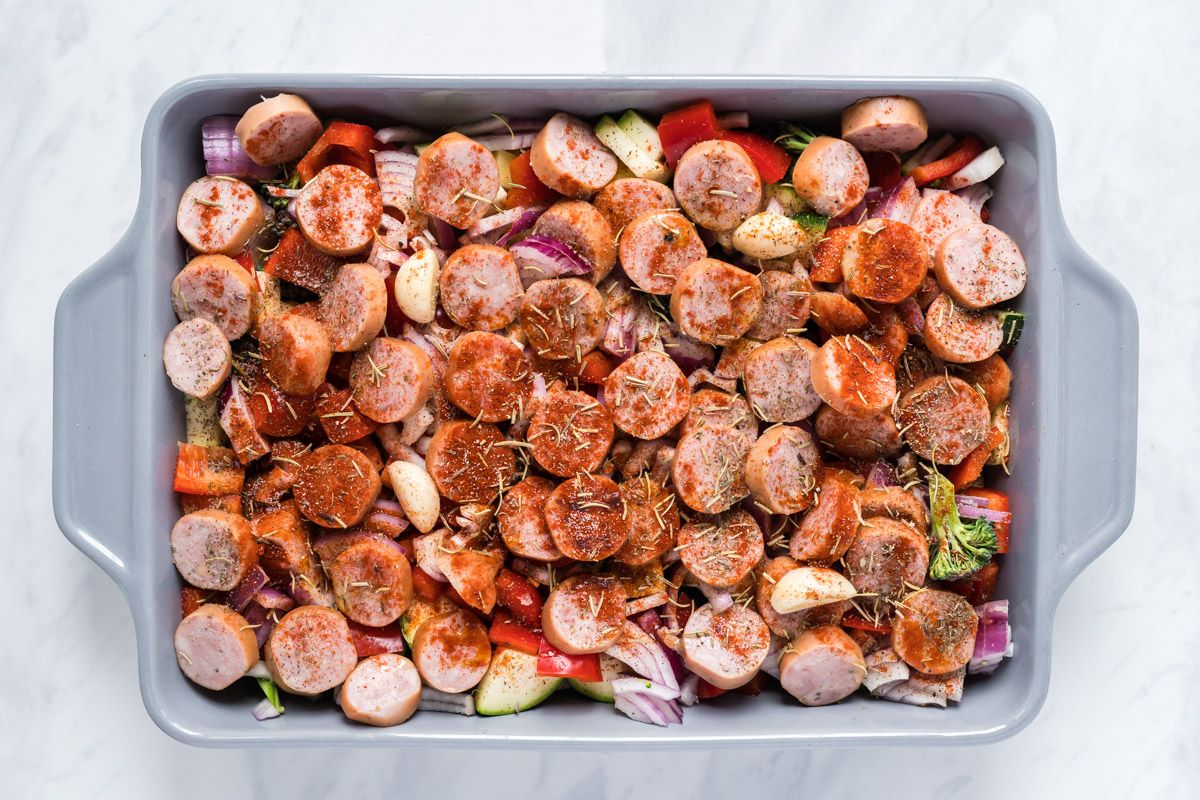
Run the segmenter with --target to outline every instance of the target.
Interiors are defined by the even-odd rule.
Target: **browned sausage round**
[[[843,558],[846,576],[860,593],[875,593],[887,598],[893,598],[923,584],[928,567],[929,547],[925,536],[903,522],[886,517],[877,516],[864,521],[853,543]]]
[[[332,255],[346,257],[362,251],[371,244],[382,219],[382,198],[378,184],[368,175],[355,167],[336,164],[324,168],[304,186],[295,202],[297,222],[301,231],[309,242],[320,251]]]
[[[768,422],[793,422],[808,418],[821,406],[821,398],[814,389],[812,378],[812,365],[819,348],[808,339],[783,336],[767,342],[749,354],[746,358],[742,377],[751,406],[759,417]]]
[[[836,292],[814,292],[810,298],[810,316],[817,326],[833,337],[853,333],[866,327],[869,321],[864,311],[848,298]]]
[[[677,207],[675,197],[670,187],[652,180],[637,178],[619,178],[607,184],[593,197],[593,203],[599,212],[607,219],[614,234],[618,234],[635,218],[653,211],[664,211]]]
[[[762,308],[755,322],[747,332],[746,336],[763,342],[787,334],[797,334],[803,332],[811,310],[810,298],[813,288],[811,283],[801,275],[777,270],[767,270],[760,274],[759,279],[763,288],[763,301]]]
[[[841,120],[842,138],[864,152],[880,151],[896,153],[903,153],[916,149],[928,136],[928,126],[924,109],[918,101],[912,98],[900,96],[882,96],[861,99],[843,110]]]
[[[519,482],[504,494],[496,514],[499,532],[508,550],[516,556],[534,560],[548,562],[557,560],[563,556],[555,544],[546,523],[544,510],[555,485],[549,479],[538,476],[529,476]]]
[[[444,374],[444,388],[447,398],[470,416],[486,422],[498,422],[524,416],[524,410],[529,406],[533,382],[533,373],[522,349],[511,338],[491,333],[475,331],[459,337],[450,350]]]
[[[893,486],[868,489],[861,491],[859,497],[860,512],[865,521],[878,517],[897,520],[911,527],[924,537],[928,531],[928,516],[926,504],[915,497],[912,493],[901,488]]]
[[[202,509],[183,516],[173,526],[170,537],[172,560],[183,578],[190,584],[202,589],[225,591],[232,590],[258,560],[258,547],[254,540],[249,522],[242,516],[216,509]]]
[[[706,428],[723,430],[730,434],[741,444],[743,451],[748,451],[758,437],[758,426],[757,419],[745,397],[739,394],[732,394],[716,389],[704,388],[693,392],[688,415],[680,426],[680,439],[695,431]]]
[[[197,317],[215,323],[229,341],[237,340],[251,328],[259,305],[259,292],[252,276],[234,260],[223,255],[202,255],[192,259],[176,277],[172,284],[172,302],[178,319],[186,321]]]
[[[552,206],[539,217],[533,228],[533,233],[550,237],[566,244],[594,267],[587,277],[594,284],[598,283],[610,273],[616,261],[615,233],[605,217],[589,202],[578,200],[563,200]]]
[[[581,472],[590,472],[600,468],[615,436],[613,418],[605,406],[584,392],[565,390],[550,393],[539,405],[531,420],[526,438],[530,445],[533,458],[547,472],[562,477],[569,477]]]
[[[421,348],[409,341],[379,336],[355,355],[351,367],[349,378],[355,405],[366,416],[380,423],[396,422],[408,418],[424,406],[433,394],[436,379],[431,359]]]
[[[322,123],[305,100],[293,94],[280,94],[263,100],[249,108],[238,121],[235,131],[243,150],[254,163],[262,165],[275,165],[294,161],[302,157],[322,134]]]
[[[332,444],[319,447],[304,457],[293,487],[293,494],[297,507],[305,517],[318,525],[328,528],[346,528],[360,523],[381,490],[381,479],[368,458],[358,450],[345,445]]]
[[[604,384],[605,403],[611,411],[616,426],[635,437],[648,440],[662,436],[686,417],[690,406],[690,394],[687,380],[680,369],[670,357],[659,351],[648,350],[637,354],[625,361],[610,373]]]
[[[289,395],[312,395],[324,381],[332,355],[332,347],[327,332],[319,322],[297,313],[286,314],[268,317],[261,322],[259,334],[260,348],[266,373],[281,391]]]
[[[983,442],[990,428],[991,418],[986,399],[958,377],[941,376],[928,378],[902,397],[898,404],[898,419],[906,444],[919,456],[939,464],[957,464]]]
[[[740,145],[725,140],[709,140],[695,144],[684,153],[677,164],[674,179],[674,190],[680,206],[696,224],[709,230],[722,231],[733,229],[748,217],[758,211],[762,200],[762,182],[752,160]]]
[[[896,395],[896,382],[894,369],[881,350],[873,347],[856,336],[847,335],[840,337],[832,337],[822,345],[812,363],[812,384],[818,395],[828,404],[845,414],[867,415],[880,412],[892,404]]]
[[[410,718],[419,705],[421,690],[421,678],[414,664],[407,658],[397,653],[382,653],[361,660],[342,685],[339,702],[346,717],[357,722],[383,727],[398,725]]]
[[[760,615],[736,603],[721,613],[715,612],[710,604],[700,607],[689,617],[682,636],[684,661],[687,668],[714,686],[724,689],[734,689],[747,683],[756,675],[766,659],[770,646],[770,632]]]
[[[996,353],[1003,341],[1003,326],[996,315],[986,311],[975,311],[958,307],[951,298],[950,293],[943,293],[932,302],[927,311],[923,336],[926,347],[935,356],[951,363],[972,363],[981,361]]]
[[[619,552],[613,556],[615,561],[635,567],[644,565],[666,554],[674,546],[680,523],[680,515],[676,497],[646,472],[639,477],[628,479],[619,485],[627,533],[626,541]]]
[[[708,344],[721,345],[727,344],[740,337],[754,324],[761,310],[763,289],[761,283],[751,273],[715,259],[703,258],[687,267],[678,277],[671,295],[670,308],[672,316],[685,334]]]
[[[810,142],[797,160],[792,171],[792,183],[796,193],[818,213],[830,217],[841,216],[855,207],[865,196],[868,185],[868,171],[862,156],[848,141],[819,135]]]
[[[937,250],[934,265],[939,282],[960,305],[972,309],[984,308],[1016,297],[1024,288],[1028,276],[1025,261],[1017,245],[1007,234],[988,224],[978,223],[959,228],[951,233],[942,241]]]
[[[608,476],[581,474],[559,485],[551,494],[545,506],[546,523],[556,546],[565,556],[580,561],[600,561],[617,553],[625,542],[627,535],[625,521],[622,517],[622,503],[617,485]]]
[[[419,157],[413,184],[414,196],[419,209],[458,228],[466,229],[485,216],[500,190],[500,174],[495,158],[484,146],[457,132],[444,134],[421,152]]]
[[[410,565],[401,548],[392,541],[365,539],[343,550],[327,567],[338,609],[350,619],[363,625],[382,627],[396,620],[406,611],[412,600],[412,581]]]
[[[222,690],[237,682],[258,660],[258,645],[253,628],[242,615],[227,606],[206,602],[180,622],[174,634],[174,646],[179,666],[186,677],[207,689]]]
[[[870,325],[860,334],[865,342],[882,351],[894,368],[899,358],[907,348],[909,337],[908,329],[893,307],[882,307],[878,312],[873,312],[869,315]]]
[[[718,513],[727,509],[749,493],[744,478],[744,462],[751,443],[730,434],[729,430],[719,426],[706,426],[691,431],[680,439],[676,447],[672,471],[672,480],[681,500],[690,508],[705,513]]]
[[[430,619],[421,624],[412,643],[412,659],[425,683],[435,689],[445,692],[464,692],[474,687],[482,678],[490,664],[491,648],[486,628],[475,615],[463,608]]]
[[[606,324],[604,299],[596,288],[586,281],[576,278],[538,280],[527,289],[520,310],[520,321],[530,346],[539,357],[549,360],[573,360],[580,363],[583,355],[591,351],[603,340]]]
[[[446,261],[440,273],[440,297],[443,308],[455,323],[470,330],[498,331],[512,323],[521,307],[523,288],[516,261],[506,249],[492,245],[473,244],[456,249]]]
[[[745,467],[745,481],[752,495],[757,501],[777,514],[793,514],[807,509],[813,502],[821,461],[819,451],[810,433],[800,427],[780,425],[768,429],[757,441],[748,454]]]
[[[994,410],[1009,397],[1012,377],[1012,372],[1003,358],[998,355],[994,355],[984,360],[967,366],[962,374],[964,380],[981,391],[985,397],[990,408]]]
[[[503,444],[505,437],[495,425],[456,420],[443,424],[432,437],[426,455],[427,470],[441,496],[458,503],[478,502],[489,503],[508,485],[516,471],[516,458],[511,448]]]
[[[858,496],[859,490],[833,470],[826,470],[819,482],[816,504],[807,511],[789,541],[789,554],[798,561],[822,563],[832,563],[842,556],[851,545],[859,528]]]
[[[588,123],[564,112],[554,115],[537,134],[530,150],[530,164],[538,179],[551,189],[571,197],[584,197],[592,195],[616,176],[619,161],[599,140]]]
[[[916,230],[925,238],[931,257],[936,254],[941,243],[949,234],[962,227],[980,222],[979,216],[965,199],[949,191],[933,189],[923,189],[922,197],[909,223]]]
[[[891,641],[893,649],[911,667],[924,674],[944,674],[965,667],[973,654],[978,622],[978,617],[968,601],[959,595],[941,590],[925,589],[911,593],[898,603],[894,615]]]
[[[625,621],[626,592],[620,581],[610,577],[588,576],[574,576],[557,583],[552,589],[542,609],[542,630],[548,642],[563,653],[578,655],[603,652],[613,646],[621,638]]]
[[[227,338],[215,324],[205,319],[195,318],[180,323],[168,335],[164,343],[163,352],[164,367],[174,387],[186,394],[203,399],[214,396],[229,376],[232,363],[232,352]]]
[[[707,249],[692,223],[680,213],[670,210],[655,210],[637,217],[626,224],[620,236],[619,257],[624,272],[638,287],[649,293],[663,295],[671,294],[680,273],[691,264],[706,256]]]
[[[819,441],[837,454],[849,458],[868,460],[898,455],[903,445],[898,427],[890,411],[886,409],[875,414],[863,415],[852,415],[844,414],[829,406],[823,406],[814,417],[814,428]]]
[[[720,515],[691,520],[679,530],[677,548],[680,558],[694,576],[708,584],[720,588],[731,588],[745,578],[764,556],[763,532],[750,514],[738,509]]]
[[[336,610],[310,605],[294,608],[275,624],[264,647],[264,659],[276,683],[285,691],[304,696],[314,696],[340,685],[349,675],[357,663],[357,655],[346,619]]]
[[[779,663],[779,674],[781,687],[805,706],[823,706],[840,701],[858,689],[867,673],[862,649],[846,632],[836,625],[826,625],[806,630],[791,641],[784,650]]]
[[[816,243],[810,255],[810,279],[818,283],[837,284],[843,281],[842,260],[846,242],[854,231],[854,226],[842,226],[827,231]]]
[[[847,289],[856,296],[869,301],[884,303],[897,303],[913,294],[921,286],[930,265],[927,246],[922,236],[915,230],[903,222],[885,219],[872,219],[857,225],[848,239],[843,252],[842,268]]]
[[[239,180],[223,176],[212,176],[199,179],[188,186],[184,192],[177,210],[177,230],[193,250],[202,254],[222,253],[230,256],[239,253],[264,224],[265,214],[262,202],[251,187]]]
[[[367,264],[345,264],[339,269],[331,283],[321,297],[319,309],[319,320],[326,328],[334,352],[355,352],[380,333],[384,325],[387,309],[387,289],[383,278],[375,268]]]

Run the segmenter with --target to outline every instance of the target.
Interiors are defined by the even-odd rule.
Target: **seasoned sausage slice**
[[[928,532],[928,519],[927,506],[910,492],[895,486],[868,489],[861,491],[859,497],[860,512],[864,520],[870,520],[876,517],[897,520],[911,527],[923,536]]]
[[[437,139],[420,153],[413,182],[414,196],[419,209],[460,229],[465,229],[484,217],[497,196],[500,188],[499,168],[493,155],[481,144],[457,132],[450,132]]]
[[[266,374],[285,394],[305,396],[315,393],[324,381],[332,355],[332,346],[325,328],[317,321],[297,313],[286,314],[268,317],[261,322],[259,333],[260,349]]]
[[[421,348],[409,341],[379,336],[355,355],[350,370],[349,380],[356,406],[362,413],[376,422],[389,423],[406,419],[425,406],[433,393],[436,379],[431,359]]]
[[[685,334],[708,344],[725,345],[744,335],[756,320],[761,310],[763,289],[758,279],[751,273],[715,259],[703,258],[687,267],[678,277],[671,295],[670,307],[671,315]]]
[[[792,184],[799,197],[820,214],[831,217],[841,216],[859,204],[865,196],[869,180],[865,161],[852,144],[844,140],[825,136],[818,136],[809,143],[797,160],[792,171]]]
[[[962,227],[978,223],[981,219],[968,202],[952,192],[933,189],[924,189],[919,204],[914,212],[909,224],[924,237],[931,256],[935,255],[942,242],[949,234]]]
[[[524,409],[529,406],[533,384],[533,373],[522,349],[510,338],[492,333],[473,331],[459,337],[451,348],[444,374],[444,388],[447,398],[471,417],[487,422],[498,422],[524,416]]]
[[[800,275],[778,270],[766,270],[758,276],[763,288],[763,302],[761,311],[746,335],[752,339],[764,341],[788,334],[797,334],[803,332],[810,313],[810,298],[813,288],[810,282]]]
[[[251,160],[260,165],[277,165],[297,160],[315,143],[322,133],[322,124],[307,102],[300,97],[290,94],[280,94],[255,104],[245,112],[236,125],[235,132],[244,151]]]
[[[890,411],[886,409],[870,415],[844,414],[827,405],[819,410],[814,419],[814,428],[818,441],[839,455],[865,461],[898,455],[903,445],[898,427]]]
[[[220,329],[213,323],[203,318],[195,318],[180,323],[167,336],[163,349],[163,358],[165,370],[175,388],[191,396],[204,399],[214,396],[229,376],[232,363],[232,352],[228,340]]]
[[[618,254],[624,272],[638,287],[651,294],[666,295],[670,294],[680,273],[691,264],[705,257],[707,249],[690,220],[678,212],[670,210],[654,210],[633,219],[625,225],[621,234]]]
[[[330,255],[345,257],[361,252],[371,244],[382,219],[382,198],[378,184],[366,173],[352,166],[336,164],[324,168],[304,186],[295,201],[296,217],[301,232],[315,248]]]
[[[766,659],[770,646],[770,631],[757,613],[736,603],[721,613],[715,612],[710,604],[699,607],[688,619],[682,636],[684,661],[687,668],[712,685],[724,689],[735,689],[749,682],[759,671]]]
[[[254,540],[249,522],[242,516],[216,509],[202,509],[181,517],[172,528],[170,539],[173,562],[183,578],[190,584],[202,589],[225,591],[232,590],[258,560],[258,547]]]
[[[744,460],[752,443],[731,436],[724,428],[707,426],[691,432],[679,440],[672,467],[672,480],[679,497],[690,509],[712,514],[726,510],[749,493],[744,480]]]
[[[898,404],[898,418],[905,442],[919,456],[939,464],[955,465],[982,443],[990,429],[991,418],[986,399],[963,380],[950,376],[929,377],[901,398]]]
[[[722,514],[690,521],[679,531],[677,548],[680,558],[694,576],[712,586],[719,588],[730,588],[741,582],[762,559],[765,547],[762,530],[749,513],[739,509]]]
[[[354,622],[373,627],[383,627],[398,619],[410,605],[413,591],[410,565],[401,548],[394,542],[368,538],[351,545],[341,552],[327,568],[338,609]]]
[[[594,576],[574,576],[557,583],[551,590],[542,610],[542,628],[547,641],[557,649],[565,653],[577,655],[603,652],[613,646],[621,638],[625,621],[626,591],[617,578]]]
[[[939,282],[959,304],[973,310],[997,304],[1016,297],[1024,288],[1027,277],[1026,263],[1017,245],[1007,234],[988,224],[978,223],[958,228],[943,239],[936,252],[934,267]]]
[[[258,662],[258,645],[253,628],[242,615],[227,606],[214,603],[205,603],[179,622],[174,635],[174,645],[179,667],[186,677],[202,687],[213,690],[222,690],[233,684]]]
[[[241,181],[225,176],[211,176],[199,179],[190,184],[184,192],[178,207],[176,220],[178,231],[192,249],[200,254],[219,254],[234,255],[241,251],[264,224],[265,214],[262,202],[252,188]]]
[[[838,625],[825,625],[804,631],[785,647],[779,663],[779,675],[782,688],[805,706],[823,706],[840,701],[858,689],[867,673],[862,649]]]
[[[848,298],[836,292],[814,292],[810,298],[810,316],[821,329],[832,336],[840,336],[856,332],[866,327],[869,321],[864,311]]]
[[[384,279],[375,268],[367,264],[345,264],[338,271],[332,282],[321,297],[318,316],[328,333],[334,352],[353,352],[362,348],[382,330],[387,312],[387,291]]]
[[[659,351],[648,350],[634,355],[611,372],[604,382],[604,397],[617,427],[637,438],[651,440],[664,435],[687,416],[690,406],[690,393],[687,380],[680,369],[670,357]]]
[[[594,284],[598,284],[610,273],[616,261],[616,247],[614,231],[604,216],[590,203],[580,200],[563,200],[552,206],[540,216],[534,226],[533,233],[550,237],[566,244],[594,267],[587,277]]]
[[[546,523],[556,546],[566,557],[581,561],[600,561],[618,553],[627,537],[625,521],[622,516],[622,502],[617,485],[608,476],[581,474],[559,485],[551,494],[545,506]]]
[[[847,335],[840,337],[832,337],[822,345],[812,363],[812,384],[818,395],[828,404],[843,413],[862,415],[878,413],[891,405],[896,395],[896,381],[894,368],[880,349],[871,346],[858,337]]]
[[[339,701],[344,714],[351,720],[381,727],[388,727],[401,724],[411,717],[419,705],[421,693],[421,678],[414,664],[407,658],[397,653],[383,653],[368,657],[359,662],[342,685]]]
[[[863,522],[853,543],[843,557],[847,577],[860,593],[873,593],[890,599],[906,593],[909,588],[923,585],[928,567],[929,548],[925,535],[916,531],[908,524],[886,517],[877,516]]]
[[[605,218],[616,235],[634,219],[649,212],[670,210],[677,207],[676,199],[670,187],[656,181],[639,178],[618,178],[604,186],[593,198],[593,204]]]
[[[545,520],[544,510],[554,486],[554,482],[539,476],[529,476],[519,482],[504,494],[496,515],[499,532],[508,550],[517,556],[538,561],[551,562],[563,557],[555,544]]]
[[[520,321],[529,344],[540,358],[551,360],[572,360],[582,362],[582,356],[597,347],[604,337],[606,322],[604,299],[597,289],[586,281],[576,278],[562,278],[537,281],[530,285],[520,306]]]
[[[688,415],[680,427],[680,439],[700,429],[722,430],[731,435],[741,445],[743,452],[748,451],[758,437],[758,428],[757,419],[745,397],[739,394],[732,394],[716,389],[703,388],[693,392]]]
[[[811,434],[802,428],[784,425],[768,428],[748,453],[745,469],[745,480],[753,498],[776,514],[793,514],[805,510],[812,504],[817,484],[817,477],[821,464],[820,454]]]
[[[306,518],[320,526],[328,528],[347,528],[357,524],[362,520],[381,490],[381,480],[367,456],[355,448],[339,444],[332,444],[319,447],[304,457],[293,487],[293,496],[300,511]]]
[[[530,164],[535,174],[547,187],[570,197],[584,197],[592,195],[616,176],[618,165],[617,157],[603,145],[586,122],[565,112],[553,116],[535,137],[530,152]]]
[[[993,355],[982,361],[968,365],[962,373],[964,380],[981,391],[985,397],[990,408],[994,411],[1009,397],[1012,377],[1011,369],[1000,355]]]
[[[192,259],[176,277],[172,284],[172,302],[176,314],[181,321],[199,318],[213,322],[230,341],[238,339],[249,330],[254,320],[259,302],[258,290],[251,275],[234,260],[223,255],[202,255]]]
[[[440,280],[440,297],[443,308],[455,323],[469,330],[493,331],[504,328],[514,321],[521,306],[523,288],[518,267],[514,258],[506,249],[491,245],[473,244],[456,249],[443,265]]]
[[[578,391],[565,390],[553,392],[540,403],[531,420],[526,438],[530,445],[533,458],[547,472],[560,477],[569,477],[581,472],[590,472],[599,468],[608,452],[614,436],[614,422],[607,408],[589,395]]]
[[[824,236],[818,240],[810,256],[810,279],[816,282],[836,284],[843,281],[842,261],[846,243],[855,230],[855,226],[842,226],[825,232]]]
[[[789,554],[798,561],[822,563],[832,563],[842,556],[852,544],[859,528],[858,489],[833,470],[825,470],[818,484],[818,491],[815,505],[807,511],[789,541]]]
[[[846,243],[843,253],[842,268],[847,289],[856,296],[874,302],[895,304],[912,295],[921,285],[929,269],[930,261],[927,247],[922,235],[905,223],[887,219],[872,219],[855,226]]]
[[[819,348],[810,340],[785,336],[767,342],[750,353],[745,362],[742,377],[751,406],[759,417],[768,422],[793,422],[808,418],[821,406],[821,398],[814,389],[811,366]]]
[[[926,674],[939,675],[955,671],[967,665],[973,653],[978,623],[978,618],[969,602],[958,594],[934,589],[923,589],[910,594],[897,604],[894,614],[891,640],[893,649],[910,667]]]
[[[864,152],[877,152],[903,153],[916,149],[928,136],[928,124],[923,106],[915,99],[902,96],[882,96],[861,99],[843,110],[841,120],[842,138]]]
[[[357,655],[346,619],[336,610],[310,605],[294,608],[275,624],[264,647],[264,659],[276,683],[285,691],[302,696],[314,696],[340,685],[351,673],[357,662]]]
[[[982,361],[996,353],[1003,341],[1003,326],[998,316],[987,311],[976,311],[957,307],[948,292],[940,295],[933,301],[927,310],[923,335],[926,347],[936,357],[952,363],[973,363]]]
[[[752,160],[739,144],[722,140],[709,140],[695,144],[684,153],[677,164],[674,179],[674,190],[680,206],[697,225],[713,231],[724,231],[733,229],[749,216],[758,211],[762,200],[762,182]]]
[[[506,438],[495,425],[456,420],[445,423],[434,433],[425,456],[427,469],[440,495],[458,503],[478,502],[489,503],[507,486],[516,470],[516,459],[511,448],[504,444]]]
[[[421,624],[412,642],[412,659],[424,682],[431,687],[440,691],[453,693],[466,691],[477,685],[486,672],[491,659],[491,647],[485,627],[475,615],[463,608],[430,619]]]
[[[680,516],[676,496],[645,472],[639,477],[626,480],[619,485],[627,534],[626,540],[620,551],[613,556],[615,561],[634,567],[645,565],[665,554],[674,546],[680,525]]]

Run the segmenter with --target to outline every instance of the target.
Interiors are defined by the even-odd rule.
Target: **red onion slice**
[[[526,287],[538,280],[555,277],[587,275],[592,272],[593,266],[579,254],[566,244],[551,237],[534,234],[523,239],[509,248],[521,271],[522,280]]]
[[[975,648],[967,669],[970,674],[989,674],[999,665],[1004,658],[1013,656],[1014,648],[1009,620],[1009,600],[996,600],[977,606],[975,610],[980,620],[975,642]]]
[[[682,724],[682,711],[676,701],[663,699],[650,694],[638,692],[620,694],[614,693],[614,707],[635,721],[666,727],[670,724]]]
[[[532,145],[536,134],[532,132],[510,134],[506,133],[475,137],[475,141],[490,151],[511,150],[518,150],[528,148]]]
[[[235,131],[239,117],[227,116],[216,116],[205,119],[201,124],[202,150],[206,165],[206,175],[220,175],[257,180],[268,180],[277,176],[276,167],[259,165],[250,160],[242,148]]]
[[[749,115],[747,111],[724,112],[716,117],[718,127],[725,130],[742,129],[748,128],[750,124]]]
[[[227,599],[227,604],[235,610],[241,612],[251,601],[257,592],[267,585],[269,578],[259,565],[255,564],[235,587],[230,592]]]

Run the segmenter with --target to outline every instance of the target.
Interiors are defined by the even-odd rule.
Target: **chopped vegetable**
[[[489,639],[493,644],[510,647],[530,655],[539,655],[541,639],[540,634],[523,625],[514,621],[511,614],[507,614],[501,610],[496,612],[492,625],[489,631]]]
[[[283,714],[285,710],[281,702],[278,687],[271,678],[266,678],[260,677],[255,679],[265,696],[265,701],[276,713],[272,716],[277,716]],[[260,721],[267,717],[261,717],[256,714],[255,715]]]
[[[507,193],[504,204],[508,207],[530,207],[539,205],[546,206],[560,198],[559,194],[545,185],[535,174],[531,166],[529,151],[524,151],[509,163],[510,184],[501,186]]]
[[[969,163],[958,171],[946,178],[942,185],[946,190],[957,190],[981,183],[996,173],[1005,163],[1004,159],[997,147],[992,147],[982,152]]]
[[[973,574],[991,559],[998,549],[996,533],[991,522],[979,518],[967,524],[961,520],[955,502],[954,488],[950,480],[933,470],[929,476],[929,490],[933,539],[931,546],[929,577],[935,580],[956,580]]]
[[[174,491],[186,494],[214,496],[240,493],[244,482],[244,470],[232,449],[221,447],[207,447],[195,444],[179,443],[174,482]]]
[[[371,176],[375,176],[375,162],[372,152],[374,148],[375,133],[373,129],[367,126],[348,122],[332,122],[309,151],[296,166],[296,173],[302,181],[306,183],[325,167],[336,164],[343,164],[357,168]]]
[[[1025,313],[1007,310],[999,313],[1002,329],[1003,348],[1010,349],[1018,344],[1023,328],[1025,320]]]
[[[720,130],[711,101],[705,100],[686,107],[664,114],[658,125],[658,133],[667,163],[673,169],[685,152],[695,144],[716,138]]]
[[[949,479],[956,490],[963,489],[973,483],[981,477],[983,468],[988,462],[993,452],[1004,443],[1004,433],[998,428],[992,427],[985,437],[984,441],[949,471]]]
[[[517,622],[531,629],[540,629],[542,612],[544,601],[537,588],[526,579],[506,568],[501,568],[495,579],[497,603],[510,611]]]
[[[958,498],[965,501],[978,500],[976,504],[994,512],[1008,515],[1008,519],[991,520],[995,529],[998,545],[998,553],[1008,553],[1011,522],[1011,515],[1009,507],[1009,499],[1007,494],[998,490],[980,487],[976,487],[965,491],[958,494]]]
[[[936,161],[922,165],[912,170],[910,174],[919,187],[923,187],[935,181],[949,177],[965,167],[984,151],[983,142],[973,134],[968,134],[952,152]]]
[[[596,682],[602,680],[602,676],[598,654],[575,655],[562,653],[542,637],[539,647],[536,674],[545,677],[558,677],[573,678],[586,682]]]
[[[998,600],[985,603],[974,609],[980,620],[975,642],[975,648],[967,669],[970,674],[991,674],[1003,659],[1014,655],[1014,647],[1009,619],[1009,600]]]
[[[946,586],[949,590],[961,595],[965,598],[975,607],[991,600],[995,592],[999,570],[999,566],[994,560],[986,565],[973,575],[960,580],[951,582]]]
[[[786,132],[774,141],[791,152],[802,153],[817,135],[803,126],[792,123],[783,123],[782,128]]]
[[[792,157],[785,148],[758,134],[747,131],[731,131],[725,130],[720,132],[719,138],[739,145],[745,150],[754,164],[764,184],[774,184],[784,179],[791,167]]]
[[[243,149],[235,131],[239,118],[232,116],[216,116],[205,119],[201,124],[202,148],[207,175],[221,175],[254,180],[266,180],[275,176],[277,168],[257,164],[249,158]]]
[[[621,162],[637,177],[666,183],[670,176],[670,171],[665,164],[651,157],[647,152],[654,147],[640,141],[618,125],[611,116],[605,115],[596,123],[595,130],[597,138],[616,155]]]
[[[577,276],[590,274],[593,270],[593,265],[567,244],[551,237],[534,234],[523,239],[509,248],[524,276],[527,272],[533,275],[533,280],[539,280],[544,278]]]

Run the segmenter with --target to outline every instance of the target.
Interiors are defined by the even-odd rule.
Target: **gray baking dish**
[[[1130,295],[1077,246],[1065,226],[1058,197],[1053,130],[1043,106],[1018,86],[995,80],[859,78],[701,77],[404,77],[369,75],[239,75],[191,79],[168,90],[151,109],[143,134],[141,196],[133,223],[113,250],[71,283],[60,299],[55,322],[53,491],[55,516],[66,537],[114,578],[130,602],[137,634],[140,686],[147,710],[159,727],[178,740],[201,745],[483,745],[615,748],[698,744],[794,746],[993,741],[1012,735],[1035,718],[1048,690],[1054,612],[1064,588],[1128,526],[1134,501],[1137,378],[1137,317]],[[839,109],[861,96],[898,93],[919,98],[936,129],[973,130],[1000,146],[1008,162],[993,182],[992,221],[1017,240],[1030,264],[1029,284],[1019,303],[1029,320],[1011,361],[1015,374],[1013,474],[1000,482],[1011,495],[1015,520],[1012,551],[1005,557],[998,595],[1010,599],[1017,654],[991,677],[969,681],[962,704],[942,711],[862,698],[823,708],[803,708],[775,691],[756,698],[730,697],[687,710],[683,726],[661,729],[629,721],[607,705],[563,696],[532,712],[498,719],[422,713],[395,729],[376,729],[349,723],[329,704],[288,697],[284,717],[261,724],[250,716],[255,687],[210,694],[187,682],[176,666],[171,637],[179,618],[179,579],[171,563],[167,535],[179,512],[171,486],[177,439],[184,437],[182,401],[163,373],[160,357],[163,338],[175,323],[168,286],[183,262],[183,245],[174,228],[175,210],[183,187],[205,171],[199,148],[201,119],[213,114],[239,114],[263,95],[282,91],[305,95],[321,115],[380,123],[401,121],[434,129],[499,113],[525,117],[563,109],[586,116],[633,107],[657,113],[707,96],[722,110],[748,109],[756,120],[802,119],[836,131]]]

